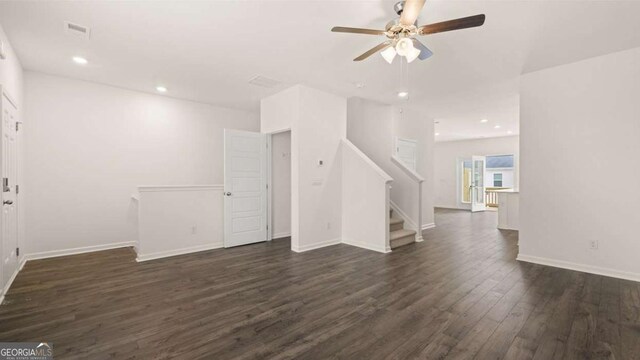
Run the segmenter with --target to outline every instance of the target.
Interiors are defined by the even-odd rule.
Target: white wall
[[[434,225],[434,183],[435,179],[434,174],[434,123],[432,118],[416,110],[404,108],[400,114],[397,110],[394,124],[395,132],[395,136],[398,137],[417,140],[417,171],[424,179],[422,186],[422,227],[429,227]]]
[[[273,135],[271,144],[272,162],[271,189],[272,199],[271,206],[272,210],[271,215],[271,224],[272,234],[274,239],[291,235],[291,131],[285,131]]]
[[[348,103],[348,125],[347,137],[352,142],[388,174],[393,178],[391,197],[396,203],[401,203],[412,194],[403,193],[403,189],[410,187],[413,182],[391,161],[391,157],[394,153],[395,138],[399,137],[416,140],[418,145],[417,172],[425,178],[422,186],[423,200],[423,215],[422,226],[430,226],[434,223],[433,203],[433,120],[418,112],[405,109],[403,115],[397,107],[359,98],[349,98]]]
[[[0,83],[11,96],[13,100],[17,102],[18,107],[22,107],[23,101],[23,71],[19,60],[1,26],[0,27],[0,39],[4,45],[6,57],[4,60],[0,59]]]
[[[254,131],[259,129],[258,114],[125,90],[118,88],[30,72],[26,72],[26,117],[29,124],[26,139],[26,183],[28,190],[26,200],[29,210],[26,218],[28,252],[40,254],[68,249],[85,249],[130,241],[135,238],[130,221],[135,212],[130,195],[141,185],[223,184],[223,128],[229,128]]]
[[[376,251],[385,253],[390,251],[389,238],[389,185],[393,179],[348,140],[343,140],[341,149],[342,155],[342,242]]]
[[[18,120],[26,124],[24,115],[23,86],[23,71],[19,60],[2,28],[0,26],[0,39],[4,45],[6,59],[0,59],[0,84],[6,92],[17,105],[17,114]],[[29,127],[22,126],[21,131],[18,132],[18,146],[19,150],[18,159],[18,167],[16,183],[21,186],[21,195],[18,195],[17,201],[18,211],[18,241],[21,251],[19,262],[24,259],[25,249],[25,217],[26,205],[22,195],[27,193],[27,188],[24,183],[24,139],[25,129]],[[1,268],[0,270],[0,299],[5,285]],[[4,259],[2,245],[0,240],[0,259]]]
[[[470,205],[462,203],[459,198],[458,188],[459,184],[457,164],[458,159],[469,158],[474,155],[495,155],[514,154],[516,163],[515,186],[518,187],[519,175],[519,136],[504,137],[470,140],[435,142],[434,168],[435,174],[435,206],[440,207],[449,208],[470,209]]]
[[[291,227],[292,239],[292,250],[297,251],[304,251],[341,242],[341,174],[340,141],[346,137],[346,99],[335,95],[300,85],[296,86],[261,100],[261,130],[266,133],[291,129],[292,213]],[[318,166],[318,160],[323,160],[324,166]]]
[[[263,133],[275,133],[290,130],[295,122],[298,120],[300,95],[300,86],[293,86],[271,96],[267,97],[261,100],[260,109],[260,131]]]
[[[515,184],[515,173],[513,169],[485,169],[485,180],[484,182],[486,187],[494,187],[494,174],[502,174],[502,186],[500,187],[514,188]]]
[[[640,115],[640,48],[628,50],[527,74],[521,77],[521,121],[520,250],[519,259],[632,279],[640,282],[640,237],[638,229],[640,222]],[[598,250],[589,249],[592,241],[598,241]]]
[[[137,247],[138,261],[144,261],[169,256],[224,247],[224,224],[223,220],[224,210],[223,185],[202,185],[200,186],[141,187],[140,186],[138,206],[139,210],[139,230]]]

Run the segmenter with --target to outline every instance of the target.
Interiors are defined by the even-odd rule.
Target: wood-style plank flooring
[[[53,341],[56,359],[379,359],[458,359],[467,358],[490,359],[640,359],[640,284],[627,281],[514,261],[517,253],[517,233],[496,230],[496,212],[472,213],[439,209],[435,215],[438,227],[424,232],[425,241],[397,249],[392,254],[381,254],[343,244],[299,254],[291,252],[288,240],[211,251],[136,264],[131,248],[28,262],[16,280],[0,309],[0,341]]]

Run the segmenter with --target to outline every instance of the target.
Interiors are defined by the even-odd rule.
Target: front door
[[[267,146],[266,135],[258,133],[225,129],[224,178],[224,246],[229,247],[259,242],[267,240]]]
[[[1,128],[2,146],[1,170],[2,182],[2,228],[1,232],[2,242],[2,262],[3,284],[7,284],[11,277],[17,269],[18,263],[17,211],[16,196],[17,154],[17,139],[16,125],[17,117],[15,107],[3,93],[1,110],[2,114],[2,124]]]
[[[486,163],[486,158],[483,156],[472,156],[472,168],[471,191],[472,202],[471,204],[472,212],[482,211],[486,210],[485,195],[485,186],[484,182]]]

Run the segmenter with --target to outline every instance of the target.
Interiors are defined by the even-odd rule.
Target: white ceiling
[[[390,66],[378,55],[360,63],[351,62],[353,58],[379,43],[381,39],[375,36],[338,34],[329,31],[332,26],[344,26],[382,28],[393,16],[393,1],[212,1],[48,2],[0,1],[0,21],[26,69],[103,83],[151,93],[158,83],[169,87],[167,96],[244,109],[258,109],[259,99],[277,90],[254,87],[246,82],[258,74],[283,82],[282,87],[302,83],[346,96],[359,96],[385,102],[421,108],[437,120],[438,141],[506,135],[507,129],[518,134],[518,78],[520,74],[612,52],[640,46],[640,1],[515,1],[505,0],[483,1],[428,1],[418,22],[422,24],[482,13],[488,15],[484,27],[427,36],[423,41],[435,54],[431,59],[410,64],[408,70],[410,100],[399,101],[395,93],[402,87],[399,61]],[[93,36],[88,41],[66,34],[63,25],[65,20],[91,27]],[[89,66],[78,66],[69,60],[77,54],[89,59]],[[478,122],[483,118],[490,120],[486,125]],[[355,83],[364,83],[364,88],[356,88]]]

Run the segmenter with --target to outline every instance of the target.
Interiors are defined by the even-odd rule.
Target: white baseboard
[[[431,223],[427,224],[423,224],[421,228],[423,231],[429,229],[435,228],[436,227],[435,223]]]
[[[0,289],[0,305],[3,303],[5,296],[18,274],[23,268],[25,265],[27,261],[26,256],[23,256],[17,269],[16,269],[3,289]]]
[[[464,210],[469,211],[471,210],[470,207],[458,207],[452,206],[454,207],[448,206],[434,206],[434,209],[454,210]]]
[[[33,260],[49,258],[71,255],[114,249],[118,248],[127,247],[132,247],[136,245],[136,242],[124,242],[107,244],[75,248],[49,251],[27,254],[26,255],[27,260]]]
[[[589,273],[611,277],[640,282],[640,274],[636,273],[621,271],[613,269],[575,263],[559,260],[540,257],[520,254],[518,254],[516,260],[532,263],[549,266],[571,270]]]
[[[158,252],[147,254],[142,254],[138,253],[136,260],[137,262],[141,262],[159,259],[169,257],[187,254],[204,251],[222,248],[225,246],[221,241],[220,243],[216,243],[197,246],[185,248],[166,251]]]
[[[342,239],[342,243],[349,245],[366,249],[382,253],[387,253],[392,252],[390,248],[383,245],[384,246],[377,246],[365,243],[351,239]]]
[[[303,252],[317,249],[325,247],[334,245],[339,244],[342,242],[340,238],[336,238],[338,239],[333,239],[313,244],[306,245],[302,246],[295,246],[293,243],[291,247],[292,251],[300,253]]]
[[[286,237],[290,237],[291,235],[291,233],[289,232],[285,232],[281,233],[275,233],[272,235],[272,239],[277,239]]]

